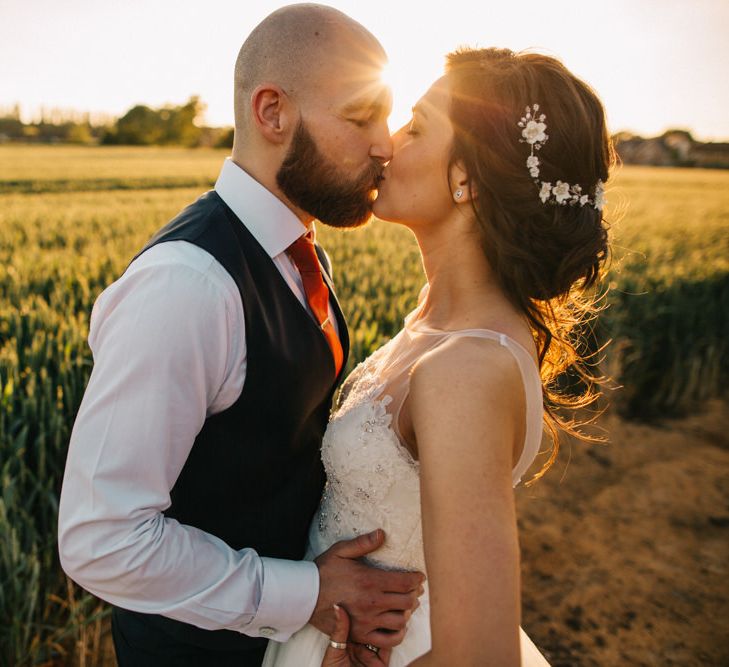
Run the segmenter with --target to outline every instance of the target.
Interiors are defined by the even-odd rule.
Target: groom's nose
[[[372,141],[370,149],[370,156],[375,159],[381,162],[387,162],[392,158],[393,148],[393,144],[388,127],[386,123],[379,123]]]

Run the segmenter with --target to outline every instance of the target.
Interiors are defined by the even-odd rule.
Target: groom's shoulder
[[[137,271],[150,269],[165,270],[178,268],[185,272],[210,273],[214,274],[224,272],[213,250],[200,240],[212,235],[223,236],[218,243],[224,248],[232,241],[223,235],[229,226],[222,224],[215,225],[215,220],[225,213],[225,206],[215,191],[209,191],[187,206],[152,236],[132,259],[124,275]]]
[[[137,256],[130,264],[127,273],[132,273],[136,271],[151,269],[179,269],[202,273],[208,273],[217,262],[209,252],[192,242],[185,240],[170,240],[156,244]]]
[[[168,294],[172,285],[176,292],[192,294],[203,291],[210,299],[216,294],[226,302],[234,302],[239,298],[236,286],[229,274],[210,252],[192,243],[181,239],[156,244],[135,258],[123,275],[115,284],[126,284],[126,290],[142,289],[151,296],[157,292]]]
[[[212,190],[205,193],[184,208],[164,226],[157,230],[141,250],[140,255],[156,244],[167,241],[182,240],[194,241],[209,231],[211,227],[220,216],[225,216],[227,208],[216,191]]]

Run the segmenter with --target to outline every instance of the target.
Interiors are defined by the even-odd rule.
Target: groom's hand
[[[334,630],[330,638],[333,642],[338,643],[340,647],[329,646],[326,651],[320,667],[388,667],[391,649],[381,649],[376,652],[362,645],[349,641],[349,618],[343,608],[335,605],[334,609],[336,622]]]
[[[391,648],[401,643],[404,637],[406,623],[419,604],[418,598],[423,592],[424,575],[416,572],[391,572],[368,566],[357,559],[379,548],[384,541],[384,534],[381,529],[354,539],[339,542],[315,559],[320,575],[319,595],[315,609],[309,622],[326,635],[331,636],[337,624],[332,605],[339,603],[345,608],[350,618],[350,640],[382,648]]]

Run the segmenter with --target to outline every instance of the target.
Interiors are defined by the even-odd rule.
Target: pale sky
[[[409,109],[442,70],[443,55],[460,44],[539,50],[556,56],[597,90],[606,105],[611,132],[626,129],[648,136],[675,127],[691,129],[699,139],[729,140],[729,0],[499,0],[461,0],[410,2],[398,0],[333,0],[329,3],[366,25],[380,40],[389,54],[395,89],[395,108],[390,124],[394,130],[407,119]],[[120,115],[135,104],[182,104],[195,93],[208,105],[205,120],[210,125],[232,125],[232,72],[236,55],[247,34],[264,16],[287,2],[257,0],[0,0],[0,108],[19,102],[26,118],[43,106]]]

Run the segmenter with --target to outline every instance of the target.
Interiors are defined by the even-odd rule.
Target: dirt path
[[[729,586],[726,581],[729,561],[729,405],[716,400],[701,415],[651,426],[624,422],[609,414],[600,420],[610,439],[609,445],[566,443],[555,466],[536,485],[518,492],[522,552],[523,626],[555,667],[668,666],[729,667]]]

